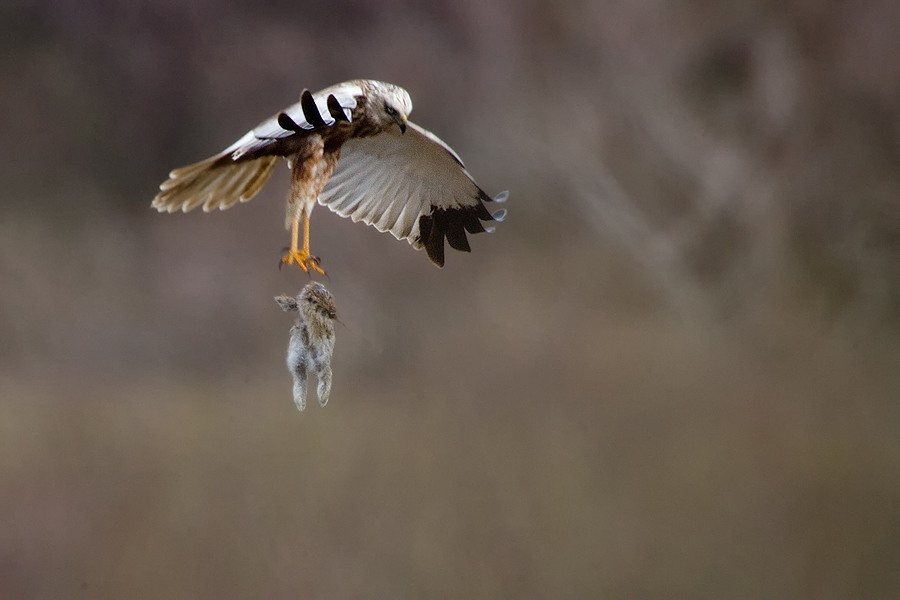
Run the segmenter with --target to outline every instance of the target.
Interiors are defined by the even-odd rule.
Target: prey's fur
[[[313,282],[306,285],[296,298],[284,295],[275,297],[276,302],[286,311],[298,311],[297,320],[292,328],[287,357],[287,366],[294,379],[293,392],[294,401],[299,410],[304,410],[306,402],[307,379],[310,372],[315,372],[318,379],[317,394],[320,405],[324,407],[329,399],[332,377],[331,360],[335,342],[334,321],[337,317],[333,296],[319,283]]]

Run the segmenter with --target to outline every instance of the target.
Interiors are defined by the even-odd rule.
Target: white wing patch
[[[279,156],[261,156],[257,158],[214,167],[222,158],[230,156],[232,161],[236,161],[246,154],[263,149],[280,139],[294,135],[295,131],[282,128],[277,115],[263,122],[220,153],[203,161],[172,171],[169,179],[160,186],[161,190],[154,199],[152,206],[161,211],[173,212],[180,209],[187,212],[201,205],[206,212],[215,208],[226,209],[238,202],[246,202],[256,195],[271,174],[278,160]],[[329,96],[334,96],[346,118],[350,119],[362,90],[358,85],[346,82],[318,92],[312,96],[317,111],[328,126],[336,123],[327,105]],[[301,103],[297,103],[282,111],[298,126],[303,129],[313,128],[306,118]]]
[[[342,216],[371,225],[383,232],[388,231],[398,239],[406,239],[417,248],[423,245],[418,239],[420,216],[431,214],[434,209],[450,209],[475,207],[480,204],[483,193],[466,170],[458,155],[435,135],[412,123],[407,123],[408,129],[404,135],[396,127],[375,136],[351,139],[344,143],[335,171],[319,197],[319,202]]]
[[[299,102],[286,108],[277,115],[270,118],[260,124],[226,149],[222,154],[231,154],[232,160],[237,160],[246,154],[264,148],[277,140],[294,135],[294,130],[284,128],[279,124],[278,117],[281,113],[286,114],[300,129],[309,130],[314,128],[304,114],[302,104]],[[327,105],[328,96],[333,95],[337,101],[347,120],[351,120],[352,110],[357,106],[357,97],[362,94],[362,89],[356,84],[340,84],[320,91],[313,95],[316,108],[325,125],[330,126],[336,122]]]

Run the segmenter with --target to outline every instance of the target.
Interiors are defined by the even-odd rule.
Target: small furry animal
[[[306,384],[309,371],[314,371],[318,379],[317,393],[320,405],[324,407],[328,401],[331,388],[332,372],[330,364],[335,342],[334,321],[337,316],[333,296],[320,283],[313,282],[306,285],[296,298],[283,295],[274,298],[284,311],[295,311],[299,313],[294,326],[292,327],[286,362],[294,380],[293,395],[296,406],[300,411],[304,410],[306,403]]]

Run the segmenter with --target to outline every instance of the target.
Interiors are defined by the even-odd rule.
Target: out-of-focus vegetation
[[[195,2],[15,2],[0,7],[0,282],[0,598],[324,597],[889,598],[900,595],[900,331],[900,4],[890,0],[806,2],[531,2]],[[166,172],[219,150],[300,94],[358,76],[404,85],[414,98],[413,119],[453,145],[486,191],[510,190],[509,217],[493,234],[472,237],[473,254],[451,253],[442,271],[406,244],[317,208],[311,237],[340,310],[331,403],[296,412],[283,362],[290,322],[271,299],[306,283],[297,269],[279,271],[287,168],[252,202],[218,214],[159,215],[148,206]]]

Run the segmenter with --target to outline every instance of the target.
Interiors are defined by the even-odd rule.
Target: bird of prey
[[[224,209],[253,198],[270,176],[279,158],[286,158],[293,174],[286,209],[286,227],[291,227],[291,246],[281,263],[296,263],[306,272],[310,267],[324,274],[309,247],[309,216],[317,200],[338,214],[392,233],[398,240],[406,239],[416,249],[425,248],[429,258],[438,266],[444,265],[444,238],[454,250],[471,251],[466,234],[487,231],[481,221],[502,221],[506,211],[489,212],[483,202],[505,202],[507,191],[492,198],[477,185],[456,153],[435,135],[407,120],[413,105],[407,91],[395,85],[371,80],[353,80],[330,87],[314,94],[304,89],[298,102],[265,121],[218,154],[194,164],[173,170],[151,204],[161,212],[189,211],[201,205],[206,212],[215,208]],[[301,221],[303,225],[302,247],[297,247]]]
[[[336,317],[336,310],[333,297],[327,289],[317,282],[311,282],[305,286],[296,298],[284,295],[275,297],[276,302],[286,311],[298,311],[296,324],[292,327],[286,362],[294,381],[293,394],[296,407],[301,411],[305,409],[307,379],[310,372],[315,372],[318,378],[317,393],[320,405],[324,407],[329,399],[332,377],[331,360],[335,342],[334,321]]]

